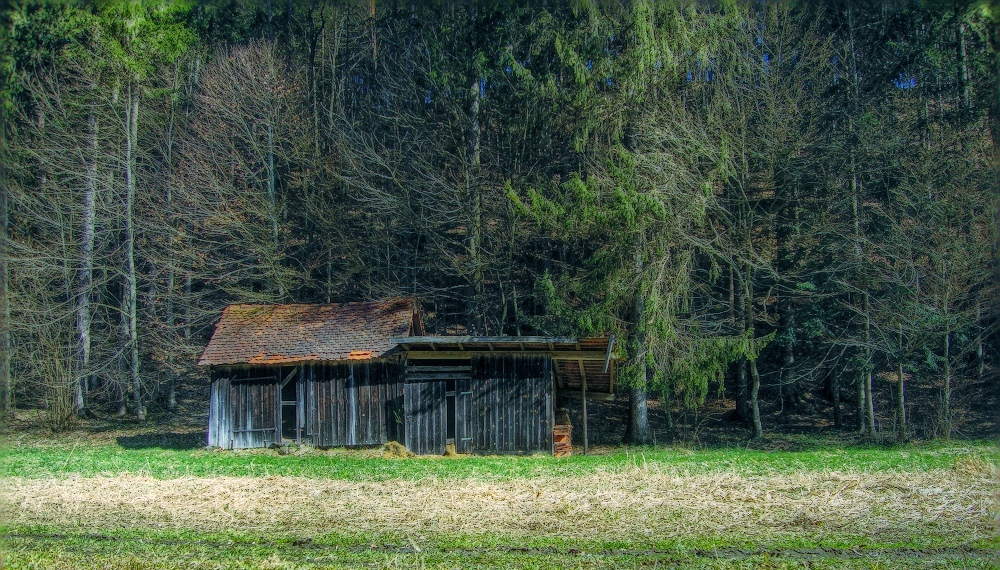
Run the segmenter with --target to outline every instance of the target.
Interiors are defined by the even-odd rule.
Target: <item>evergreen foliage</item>
[[[431,333],[615,335],[625,359],[619,378],[635,399],[656,393],[668,407],[697,409],[720,397],[760,436],[762,405],[783,422],[793,413],[816,413],[812,397],[822,393],[838,426],[849,413],[864,431],[948,436],[962,429],[963,409],[997,390],[998,127],[1000,120],[1000,13],[991,2],[871,6],[855,2],[664,2],[525,4],[505,2],[333,3],[113,1],[90,3],[19,0],[0,10],[1,109],[0,403],[7,415],[17,406],[46,408],[58,427],[75,411],[173,406],[174,382],[200,377],[192,364],[222,306],[236,302],[338,302],[414,294],[422,300]],[[936,394],[931,409],[914,409],[905,396],[912,389]]]

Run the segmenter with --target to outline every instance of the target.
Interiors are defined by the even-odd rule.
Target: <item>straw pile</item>
[[[787,535],[820,537],[839,532],[891,539],[930,532],[952,534],[963,542],[997,535],[997,478],[992,469],[967,468],[916,473],[847,474],[834,472],[760,476],[717,474],[688,476],[641,467],[574,478],[535,478],[504,481],[422,479],[375,482],[306,479],[294,477],[157,479],[141,476],[52,479],[0,478],[0,519],[12,524],[65,524],[96,529],[138,527],[297,532],[359,531],[419,533],[433,532],[627,539],[738,535],[749,540]]]

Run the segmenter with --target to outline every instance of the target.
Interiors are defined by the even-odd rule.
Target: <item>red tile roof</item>
[[[199,361],[199,365],[282,364],[308,361],[328,361],[377,358],[396,346],[389,342],[389,338],[409,336],[413,331],[415,301],[409,297],[381,302],[331,304],[256,305],[240,304],[226,306],[209,343]]]

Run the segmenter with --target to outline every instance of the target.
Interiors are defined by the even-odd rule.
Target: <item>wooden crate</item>
[[[572,426],[565,424],[556,424],[553,429],[553,439],[554,449],[553,454],[557,457],[566,457],[572,455]]]

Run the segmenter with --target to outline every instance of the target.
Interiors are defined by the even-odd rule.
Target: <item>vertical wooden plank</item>
[[[330,367],[330,382],[329,387],[331,396],[329,412],[333,436],[333,445],[340,446],[346,445],[346,420],[347,416],[346,401],[346,366],[337,364]]]
[[[356,445],[357,437],[356,429],[357,421],[357,388],[353,365],[349,364],[345,366],[346,379],[345,390],[347,414],[346,429],[346,435],[344,444],[349,446]]]
[[[377,397],[377,388],[373,383],[371,376],[371,363],[365,363],[358,366],[363,372],[363,376],[365,389],[365,427],[366,433],[364,442],[369,446],[378,442],[378,437],[376,433],[376,427],[377,413],[376,409]]]
[[[351,369],[355,390],[355,413],[354,418],[355,424],[354,429],[355,441],[355,445],[361,445],[365,444],[367,439],[366,428],[367,405],[366,390],[364,383],[364,372],[365,368],[364,364],[352,364]]]
[[[437,431],[436,426],[437,414],[435,414],[434,404],[437,400],[437,393],[435,384],[432,382],[424,382],[423,394],[421,398],[423,405],[421,409],[426,420],[424,427],[424,439],[422,446],[427,454],[434,453],[435,443],[437,440]]]
[[[243,437],[239,432],[246,423],[244,405],[244,400],[242,396],[241,383],[232,382],[230,388],[230,399],[233,411],[232,420],[232,428],[233,432],[231,448],[239,449],[238,438]]]
[[[311,374],[311,379],[312,387],[311,392],[313,396],[313,409],[311,414],[314,419],[313,432],[316,439],[316,445],[322,446],[326,446],[330,445],[328,441],[328,422],[325,421],[326,415],[326,410],[325,406],[328,402],[327,388],[325,384],[322,380],[324,372],[325,364],[321,364],[313,367]]]
[[[416,423],[419,418],[414,414],[418,404],[419,393],[415,384],[408,383],[404,385],[404,416],[406,436],[405,446],[413,453],[418,453],[417,447],[418,435],[418,427]]]
[[[338,418],[333,414],[336,409],[337,389],[338,382],[336,378],[333,365],[328,364],[324,365],[322,374],[324,386],[324,427],[327,439],[327,446],[334,446],[342,445],[337,429],[337,424]]]
[[[554,421],[554,410],[555,390],[556,382],[553,367],[553,363],[551,357],[545,357],[545,369],[546,379],[544,384],[545,392],[545,404],[547,423],[543,432],[543,440],[550,453],[555,453],[553,431],[555,426]]]
[[[455,440],[456,450],[460,453],[470,453],[472,449],[472,428],[471,407],[470,403],[471,399],[471,382],[469,378],[462,378],[456,381],[455,410],[456,414],[455,421]]]
[[[342,419],[342,415],[337,413],[339,406],[339,397],[341,382],[337,375],[337,367],[334,365],[328,365],[324,367],[324,379],[326,398],[324,406],[325,419],[328,436],[328,445],[333,446],[338,446],[343,445],[342,434],[339,429],[339,423]]]
[[[506,418],[506,432],[508,437],[506,451],[515,451],[517,448],[517,414],[518,384],[515,380],[518,374],[518,370],[521,359],[516,356],[504,358],[505,364],[505,371],[504,380],[507,386],[507,391],[509,415]]]
[[[304,412],[306,408],[304,399],[305,391],[305,366],[301,364],[297,366],[297,371],[295,379],[296,388],[295,392],[296,396],[296,404],[294,409],[296,413],[295,426],[296,431],[295,436],[297,443],[301,444],[304,428]]]
[[[211,385],[210,392],[209,420],[208,424],[207,443],[208,446],[218,446],[219,430],[219,386],[221,382],[218,378],[213,378]]]
[[[304,375],[304,386],[301,397],[304,401],[304,419],[303,436],[307,441],[313,445],[321,445],[318,436],[313,433],[315,422],[315,411],[314,404],[315,400],[314,385],[312,375],[314,373],[315,365],[304,366],[299,375]]]
[[[482,413],[485,405],[484,400],[484,381],[482,373],[481,358],[477,356],[473,356],[470,360],[471,381],[470,388],[473,393],[471,402],[474,410],[471,414],[473,420],[472,427],[472,449],[475,451],[480,451],[484,449],[483,435],[484,431],[483,421],[486,415]]]
[[[344,445],[343,433],[341,426],[346,412],[343,408],[341,397],[344,385],[344,381],[339,374],[342,366],[330,365],[326,372],[327,389],[329,395],[327,405],[328,424],[330,432],[330,446],[339,446]]]
[[[497,364],[496,359],[483,357],[487,359],[488,376],[490,400],[490,423],[488,427],[489,431],[490,440],[489,450],[494,452],[499,451],[500,447],[501,437],[498,428],[498,423],[501,413],[502,401],[500,397],[501,387],[497,382]]]
[[[507,358],[501,357],[497,359],[500,366],[500,378],[503,385],[503,410],[500,428],[503,435],[503,446],[500,448],[504,451],[511,451],[514,447],[512,427],[516,420],[514,410],[515,399],[514,388],[514,383],[510,381],[510,376],[514,373],[511,369],[514,364],[514,358]]]
[[[285,411],[281,403],[281,385],[279,379],[273,386],[272,397],[275,409],[275,419],[276,441],[281,442],[282,438],[281,430],[282,430],[283,415]],[[296,424],[296,435],[294,435],[297,441],[298,425],[298,415],[293,419]],[[297,404],[291,409],[293,414],[297,408]],[[296,394],[299,392],[296,387]]]
[[[587,390],[587,378],[583,368],[583,361],[580,359],[579,364],[581,370],[582,388],[582,412],[584,455],[588,454],[589,447],[588,426]]]
[[[222,407],[224,418],[223,424],[220,430],[221,434],[225,437],[224,448],[228,449],[232,449],[233,414],[232,406],[231,387],[231,379],[226,379],[224,385],[220,387],[220,395],[224,400]]]
[[[372,395],[370,407],[372,438],[373,445],[384,442],[383,437],[384,424],[382,421],[382,408],[381,403],[385,400],[382,392],[381,371],[383,364],[379,362],[368,364],[368,372],[370,380],[370,390]]]
[[[483,444],[481,448],[484,451],[496,451],[496,430],[494,429],[496,409],[496,396],[493,383],[493,361],[483,356],[482,358],[483,378],[483,397],[485,413],[483,415]]]

